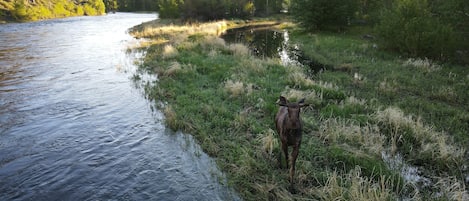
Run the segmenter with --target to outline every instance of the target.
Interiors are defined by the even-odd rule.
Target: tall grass
[[[455,144],[449,136],[442,132],[435,131],[433,127],[424,125],[421,118],[414,118],[410,115],[406,115],[398,108],[390,107],[383,110],[377,111],[375,118],[381,125],[382,130],[391,135],[394,140],[398,140],[403,146],[412,146],[404,148],[414,158],[418,158],[426,156],[425,160],[427,160],[431,163],[434,162],[443,161],[446,163],[455,163],[454,165],[462,164],[466,150],[464,148],[454,145]]]

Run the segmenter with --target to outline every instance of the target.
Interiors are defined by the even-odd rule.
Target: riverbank
[[[50,19],[70,17],[79,16],[94,16],[107,14],[105,12],[105,6],[103,1],[97,0],[93,0],[80,2],[76,1],[48,0],[44,1],[0,1],[0,22],[23,22],[43,20]]]
[[[399,198],[464,200],[468,198],[467,168],[468,126],[468,95],[465,91],[469,86],[469,74],[466,67],[435,63],[431,61],[418,59],[403,59],[375,48],[373,41],[362,39],[355,34],[307,34],[296,28],[293,23],[272,21],[267,22],[282,28],[290,28],[291,38],[308,57],[333,68],[311,76],[304,67],[294,65],[284,66],[276,59],[263,59],[252,56],[247,47],[241,44],[228,44],[217,36],[226,29],[251,24],[239,21],[223,21],[204,24],[183,25],[176,21],[158,20],[137,26],[131,31],[134,36],[153,39],[149,43],[142,68],[158,75],[157,83],[148,83],[145,88],[146,94],[157,102],[160,109],[164,111],[166,125],[175,130],[180,130],[194,135],[206,153],[217,159],[217,163],[227,175],[229,183],[247,200],[284,200],[307,199],[333,200],[340,198],[348,200],[394,200]],[[274,126],[273,119],[278,108],[275,103],[281,94],[292,100],[298,100],[304,97],[311,106],[307,107],[302,114],[305,125],[303,140],[297,164],[295,188],[290,190],[288,180],[288,170],[279,168],[279,142]],[[261,24],[265,22],[259,21],[250,21]]]

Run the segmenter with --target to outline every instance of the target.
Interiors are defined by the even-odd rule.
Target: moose
[[[289,164],[288,155],[288,147],[293,145],[293,150],[291,155],[290,172],[290,182],[292,186],[294,182],[295,164],[298,155],[301,142],[302,138],[302,131],[303,125],[300,116],[300,112],[301,108],[309,105],[304,103],[304,98],[297,102],[291,103],[284,97],[280,96],[278,104],[280,106],[275,118],[275,122],[277,131],[280,137],[282,149],[285,156],[286,162],[286,166],[288,169],[288,162]],[[280,167],[282,167],[280,159]]]

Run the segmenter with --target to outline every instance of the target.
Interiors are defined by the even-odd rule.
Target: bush
[[[385,11],[382,15],[380,21],[376,27],[376,31],[380,37],[380,44],[386,49],[394,50],[412,57],[427,57],[441,59],[447,58],[452,52],[455,42],[455,35],[451,26],[443,23],[438,18],[433,17],[426,0],[398,0],[391,9]]]
[[[295,20],[299,22],[303,27],[309,30],[321,30],[332,27],[342,27],[348,24],[353,16],[356,10],[357,2],[356,0],[292,0],[291,10]]]
[[[161,0],[159,6],[159,17],[162,18],[179,18],[180,14],[180,10],[179,8],[182,3],[178,0]]]

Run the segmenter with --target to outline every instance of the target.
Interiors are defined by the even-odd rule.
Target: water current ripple
[[[126,33],[126,29],[145,21],[155,19],[156,14],[117,13],[112,15],[96,17],[78,17],[27,23],[0,24],[0,200],[240,200],[232,190],[222,184],[224,179],[213,160],[203,153],[190,135],[175,133],[165,128],[162,122],[163,115],[152,107],[154,103],[144,97],[140,84],[131,80],[138,72],[134,61],[144,53],[127,51],[127,47],[138,42]],[[154,79],[152,75],[138,74],[145,82]]]

